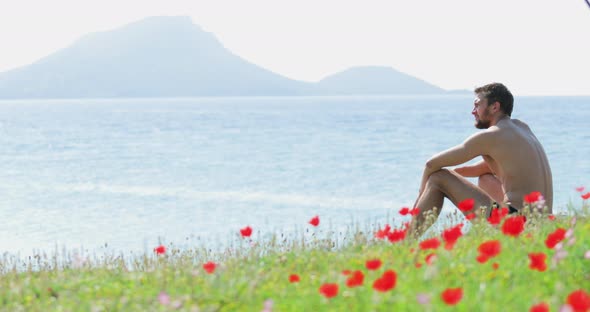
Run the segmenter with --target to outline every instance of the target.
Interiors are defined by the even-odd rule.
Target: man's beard
[[[490,126],[491,122],[488,120],[478,120],[475,125],[476,128],[479,129],[488,129]]]
[[[482,118],[478,118],[476,124],[475,122],[475,127],[478,129],[487,129],[490,127],[491,123],[489,117],[491,114],[486,110],[483,115]],[[485,119],[485,120],[483,119],[484,117]]]

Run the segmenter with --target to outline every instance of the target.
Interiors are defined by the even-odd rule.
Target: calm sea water
[[[337,230],[358,223],[388,222],[400,207],[413,205],[424,163],[433,153],[459,143],[474,131],[471,96],[447,96],[443,97],[301,97],[91,100],[0,101],[0,253],[27,253],[33,250],[53,250],[57,247],[124,250],[150,250],[160,241],[181,245],[222,243],[238,233],[239,228],[250,224],[255,230],[255,236],[306,230],[309,218],[319,214],[323,227]],[[570,200],[579,205],[581,200],[573,187],[590,184],[590,133],[587,129],[590,113],[588,97],[524,97],[516,99],[513,116],[528,123],[545,147],[553,169],[556,211],[564,210]]]

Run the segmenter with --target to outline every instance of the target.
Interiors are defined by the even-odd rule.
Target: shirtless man
[[[463,212],[467,214],[473,212],[481,206],[487,206],[486,215],[490,216],[493,202],[509,208],[511,212],[519,212],[524,205],[523,200],[524,196],[534,191],[539,191],[544,198],[547,212],[551,213],[553,199],[552,176],[547,157],[542,146],[530,129],[524,122],[510,117],[513,109],[513,96],[503,84],[493,83],[474,89],[476,96],[472,113],[474,115],[476,128],[485,130],[471,135],[463,143],[434,155],[426,162],[418,197],[414,207],[420,207],[420,212],[413,221],[412,228],[421,233],[425,213],[436,207],[438,216],[445,197],[449,199],[456,205],[466,199],[475,199],[474,211]],[[474,165],[455,168],[454,170],[444,169],[446,167],[460,165],[478,156],[482,156],[483,160]],[[478,177],[478,185],[469,182],[465,177]]]

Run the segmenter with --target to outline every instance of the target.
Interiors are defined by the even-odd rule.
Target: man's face
[[[478,94],[474,101],[474,109],[472,110],[472,114],[475,118],[475,127],[479,129],[486,129],[490,127],[491,121],[491,115],[490,108],[488,105],[488,100],[479,94]]]

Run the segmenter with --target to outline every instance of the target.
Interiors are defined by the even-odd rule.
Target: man
[[[431,211],[436,207],[438,216],[445,197],[449,199],[456,205],[466,199],[475,199],[474,209],[463,213],[475,212],[481,206],[486,206],[486,216],[490,216],[493,203],[510,208],[511,213],[520,212],[524,205],[523,200],[525,195],[535,191],[541,192],[550,213],[553,199],[552,176],[547,157],[543,148],[531,130],[524,122],[511,118],[514,99],[512,93],[501,83],[491,83],[475,89],[476,96],[472,113],[475,118],[476,128],[485,130],[468,137],[463,143],[434,155],[426,163],[417,201],[414,207],[420,208],[420,212],[413,221],[412,228],[422,233],[425,213]],[[459,167],[451,170],[443,168],[462,164],[478,156],[482,156],[483,160],[474,165]],[[469,182],[465,177],[478,177],[478,185]]]

